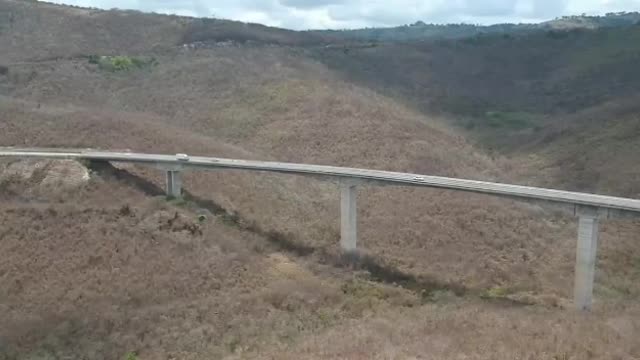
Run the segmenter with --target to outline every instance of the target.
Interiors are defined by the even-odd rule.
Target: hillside
[[[268,27],[258,24],[247,24],[234,21],[214,19],[199,19],[187,17],[142,13],[137,11],[102,10],[63,6],[40,2],[13,0],[3,0],[0,5],[0,48],[13,50],[0,52],[0,64],[7,64],[67,58],[86,57],[91,55],[146,54],[163,52],[186,43],[203,42],[218,43],[228,41],[243,43],[252,41],[269,44],[290,45],[319,44],[325,42],[321,36]],[[56,35],[66,34],[70,37],[64,41],[57,41]],[[46,28],[51,36],[44,36],[40,31]]]
[[[518,157],[538,164],[523,169],[525,177],[536,178],[539,183],[584,191],[597,191],[601,193],[622,195],[635,198],[640,197],[640,188],[638,184],[640,168],[636,162],[640,137],[640,122],[638,102],[638,96],[620,99],[589,108],[567,116],[549,118],[540,130],[534,133],[524,133],[506,140],[504,146]]]
[[[640,91],[640,72],[636,65],[640,56],[640,26],[629,27],[531,34],[519,36],[484,36],[458,40],[411,43],[389,43],[367,48],[349,48],[347,52],[334,49],[316,49],[312,51],[314,57],[349,80],[373,89],[427,115],[438,114],[479,146],[501,156],[511,157],[528,171],[518,181],[573,190],[603,192],[622,195],[637,194],[636,177],[619,175],[640,169],[635,161],[609,161],[610,151],[588,167],[593,177],[583,171],[548,171],[546,161],[559,164],[587,164],[575,157],[594,151],[590,143],[576,140],[581,136],[599,139],[600,146],[615,149],[620,159],[633,159],[636,147],[626,145],[626,141],[612,131],[601,131],[610,125],[618,129],[634,127],[636,110],[622,104],[633,103]],[[542,144],[546,147],[537,160],[531,160],[527,152],[539,153],[533,144]],[[551,140],[548,133],[568,126],[572,128]],[[591,112],[597,114],[597,121],[580,121],[581,116],[592,118]]]
[[[134,350],[143,358],[174,356],[185,358],[234,355],[260,358],[266,354],[282,358],[305,352],[310,359],[324,354],[315,341],[335,343],[335,337],[365,327],[356,343],[338,343],[327,357],[369,355],[382,350],[400,356],[420,353],[422,341],[410,340],[424,331],[424,323],[437,322],[432,341],[449,341],[436,356],[444,358],[458,354],[476,354],[480,359],[494,352],[480,345],[489,340],[506,347],[505,354],[540,353],[550,346],[559,346],[558,353],[585,354],[578,332],[594,338],[603,356],[611,346],[621,353],[636,353],[625,336],[605,346],[598,335],[604,332],[616,337],[637,324],[611,317],[614,311],[634,319],[635,276],[626,270],[638,255],[633,244],[636,227],[626,223],[610,224],[604,229],[598,293],[601,308],[597,322],[568,316],[559,321],[556,307],[563,307],[570,295],[574,228],[572,220],[499,200],[438,192],[395,189],[368,189],[361,192],[361,245],[373,261],[357,265],[355,274],[337,258],[337,192],[335,186],[281,176],[260,176],[237,173],[191,174],[186,177],[187,188],[197,199],[185,209],[151,197],[161,194],[161,174],[149,168],[126,168],[134,177],[122,174],[112,179],[110,172],[96,168],[92,182],[76,191],[41,186],[41,175],[21,177],[9,175],[23,164],[15,163],[6,171],[1,193],[3,197],[3,252],[20,264],[42,263],[25,273],[12,261],[3,263],[4,280],[16,285],[4,286],[3,305],[13,309],[3,320],[9,332],[2,334],[7,356],[49,354],[64,356],[94,354],[93,358],[112,358]],[[169,126],[153,115],[46,105],[6,99],[2,102],[3,144],[25,145],[92,146],[164,152],[206,153],[232,157],[257,158],[254,154],[199,134]],[[524,317],[539,325],[552,321],[575,328],[576,337],[560,339],[549,333],[537,346],[518,351],[518,341],[488,324],[501,320],[518,327]],[[539,304],[507,312],[479,296],[490,290],[514,298],[517,304]],[[414,335],[388,343],[384,349],[366,346],[368,342],[401,329]],[[470,336],[480,330],[488,338],[462,349],[457,340],[463,328]],[[198,224],[195,212],[210,215],[212,223]],[[178,230],[164,226],[179,212]],[[522,330],[534,334],[542,328],[531,324]],[[31,190],[21,178],[44,189]],[[400,316],[405,320],[394,325],[388,320]],[[85,233],[84,242],[69,241]],[[574,343],[569,350],[557,341]],[[50,274],[40,280],[38,269]],[[52,233],[60,244],[49,244]]]
[[[509,36],[546,31],[562,31],[572,29],[595,29],[609,27],[623,27],[637,25],[640,21],[640,13],[636,12],[608,13],[606,16],[566,16],[545,22],[529,24],[524,23],[518,24],[507,23],[503,24],[487,25],[487,26],[463,23],[459,24],[428,24],[422,21],[403,26],[384,28],[371,28],[347,30],[318,30],[313,32],[322,35],[328,35],[334,38],[387,42],[392,41],[417,41],[433,39],[455,39],[486,35],[500,35]]]
[[[570,302],[576,227],[574,219],[538,207],[501,199],[435,190],[362,187],[359,194],[359,237],[364,260],[349,264],[338,251],[338,189],[336,184],[289,176],[222,171],[185,174],[186,201],[168,202],[162,197],[163,173],[149,167],[4,161],[0,165],[0,251],[7,259],[0,263],[0,310],[0,358],[124,358],[129,351],[141,358],[399,358],[429,355],[436,359],[506,357],[612,358],[637,356],[638,310],[637,223],[609,222],[603,225],[596,292],[597,308],[589,318],[562,309]],[[456,44],[390,44],[375,48],[346,51],[324,46],[322,37],[253,25],[116,11],[107,12],[9,0],[2,0],[0,9],[16,15],[11,28],[0,32],[1,62],[8,68],[0,78],[0,145],[89,147],[352,166],[514,182],[523,172],[507,159],[487,153],[466,136],[450,113],[417,106],[405,83],[419,89],[444,68],[442,63],[422,77],[395,79],[408,59],[420,64],[429,45],[434,58],[453,55]],[[358,64],[370,64],[390,76],[369,80]],[[451,99],[467,90],[464,83],[452,82]],[[533,139],[526,138],[532,153],[541,151]],[[250,39],[237,34],[241,28],[252,33]],[[477,76],[490,80],[486,67]]]
[[[575,30],[552,33],[539,33],[513,37],[491,36],[466,38],[461,40],[405,43],[389,43],[367,48],[354,48],[346,52],[324,49],[316,51],[316,56],[330,67],[344,72],[349,78],[413,102],[426,111],[442,110],[460,115],[484,115],[487,111],[526,112],[537,114],[571,112],[609,100],[634,94],[638,89],[638,70],[635,65],[640,55],[640,25],[622,28],[609,28],[594,30]]]

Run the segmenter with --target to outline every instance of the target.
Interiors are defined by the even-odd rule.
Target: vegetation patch
[[[449,290],[435,290],[423,297],[425,301],[436,303],[449,303],[455,300],[457,296],[453,291]]]
[[[126,360],[139,360],[139,358],[135,352],[130,352],[126,354],[124,358]]]
[[[529,128],[535,126],[535,117],[533,114],[526,112],[515,112],[493,111],[486,112],[483,120],[486,125],[493,128],[500,128],[513,129],[513,130]]]
[[[633,64],[637,63],[638,55],[640,52],[640,27],[630,27],[621,29],[612,28],[604,29],[598,32],[585,32],[574,34],[574,41],[580,41],[585,42],[590,45],[578,48],[570,54],[569,60],[574,73],[578,74],[589,70],[597,72],[602,71],[607,65],[621,67],[621,62],[630,62]],[[634,65],[630,65],[629,69],[632,69]]]
[[[640,20],[640,13],[634,12],[618,12],[616,13],[608,13],[604,16],[589,16],[585,15],[573,16],[564,16],[545,23],[535,24],[497,24],[486,26],[462,23],[458,24],[428,24],[422,21],[400,26],[387,28],[370,28],[346,30],[331,30],[317,31],[317,33],[326,34],[336,38],[349,39],[388,41],[406,41],[430,39],[464,39],[471,42],[479,40],[480,36],[505,35],[525,35],[529,33],[546,30],[550,37],[561,36],[562,31],[574,29],[588,29],[612,27],[628,27],[637,24]]]
[[[379,286],[377,284],[362,280],[356,279],[344,283],[341,287],[342,292],[346,295],[352,296],[356,298],[370,298],[374,299],[383,300],[389,298],[390,294],[386,292]]]
[[[156,66],[158,63],[154,57],[148,58],[124,56],[105,56],[93,55],[88,58],[89,63],[97,65],[100,69],[113,72],[128,71]]]
[[[421,302],[420,298],[415,294],[402,288],[392,287],[361,279],[354,279],[341,285],[341,291],[346,297],[343,307],[345,310],[355,316],[360,316],[368,312],[381,305],[385,304],[397,307],[411,307],[418,306]]]
[[[510,290],[505,287],[499,286],[495,286],[488,289],[481,294],[481,298],[486,299],[506,299],[507,297],[511,292]]]
[[[540,296],[533,293],[532,292],[520,291],[514,288],[502,286],[494,286],[485,290],[479,294],[481,299],[500,304],[504,304],[520,306],[525,306],[539,304],[556,307],[559,306],[558,299],[552,296]]]

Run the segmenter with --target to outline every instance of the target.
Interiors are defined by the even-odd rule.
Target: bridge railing
[[[462,179],[364,169],[303,164],[202,157],[191,157],[185,154],[167,155],[124,152],[97,151],[89,149],[40,149],[0,148],[0,157],[44,158],[59,159],[94,160],[152,165],[166,172],[166,192],[169,197],[180,197],[182,193],[182,184],[181,173],[186,170],[229,169],[286,173],[326,178],[338,179],[340,184],[341,202],[341,248],[347,252],[357,252],[357,187],[361,185],[387,185],[429,187],[479,193],[528,201],[559,204],[578,218],[578,234],[577,239],[574,290],[574,302],[577,309],[590,310],[592,306],[594,280],[599,224],[600,220],[618,217],[636,217],[640,215],[640,200],[499,183]]]

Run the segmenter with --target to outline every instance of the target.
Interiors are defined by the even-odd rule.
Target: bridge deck
[[[0,148],[0,157],[26,157],[101,160],[118,162],[177,165],[187,168],[215,169],[221,168],[323,176],[380,182],[397,185],[430,187],[520,198],[532,199],[633,212],[640,212],[640,200],[525,186],[454,178],[354,168],[290,163],[231,159],[194,156],[185,161],[178,159],[176,155],[146,154],[126,152],[97,151],[88,149],[34,149]]]

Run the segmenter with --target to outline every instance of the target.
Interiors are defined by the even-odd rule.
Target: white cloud
[[[628,11],[640,11],[640,0],[190,0],[49,0],[55,2],[88,7],[132,9],[193,16],[211,16],[265,24],[295,29],[324,28],[355,28],[369,26],[391,26],[412,23],[419,20],[436,23],[461,22],[486,24],[500,22],[534,22],[570,14],[603,14],[607,12]]]
[[[597,14],[610,12],[629,11],[638,11],[640,8],[640,0],[582,0],[580,1],[576,0],[574,1],[570,1],[568,7],[568,11],[573,14],[580,14],[584,13],[591,14]]]
[[[159,8],[161,9],[154,9],[153,11],[160,14],[173,14],[181,16],[197,17],[199,15],[196,11],[189,9],[169,8],[165,9]]]

